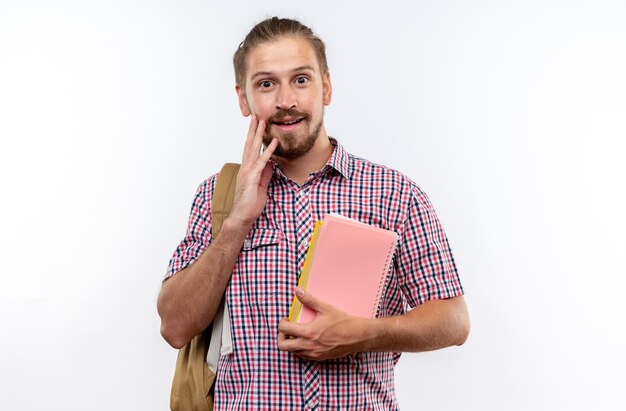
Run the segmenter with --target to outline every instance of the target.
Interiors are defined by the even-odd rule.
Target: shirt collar
[[[349,155],[338,141],[334,137],[329,137],[331,144],[336,147],[333,152],[326,165],[326,167],[331,167],[338,171],[344,178],[350,179],[352,175],[353,169],[350,159]]]
[[[334,147],[334,149],[325,166],[315,173],[316,174],[320,175],[327,172],[331,169],[333,169],[340,173],[345,178],[350,179],[353,173],[353,168],[350,156],[349,155],[337,140],[337,139],[329,136],[329,140]],[[274,173],[286,178],[277,163],[272,161],[273,171]]]

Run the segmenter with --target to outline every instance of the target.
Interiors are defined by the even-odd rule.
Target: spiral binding
[[[398,238],[397,233],[394,240],[390,245],[389,251],[384,265],[383,271],[384,275],[380,278],[379,286],[375,300],[374,306],[372,308],[371,318],[376,318],[377,314],[378,314],[380,301],[384,287],[386,284],[391,262],[393,257],[394,252],[398,242]]]

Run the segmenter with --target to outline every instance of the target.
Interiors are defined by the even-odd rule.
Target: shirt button
[[[250,248],[251,244],[250,240],[246,239],[244,242],[243,246],[245,247],[243,248]]]

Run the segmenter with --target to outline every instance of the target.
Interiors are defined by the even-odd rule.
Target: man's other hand
[[[333,306],[322,301],[298,287],[296,295],[300,302],[307,307],[316,311],[317,315],[313,321],[303,324],[291,322],[285,317],[279,322],[278,347],[281,351],[291,352],[300,357],[311,360],[323,360],[343,357],[349,354],[359,351],[363,341],[366,337],[366,323],[369,319],[363,319],[349,315]]]

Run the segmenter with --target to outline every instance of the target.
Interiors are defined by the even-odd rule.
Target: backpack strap
[[[172,384],[170,399],[170,407],[172,411],[213,411],[214,388],[217,366],[220,354],[224,355],[232,353],[230,318],[223,296],[219,309],[212,323],[201,333],[197,335],[183,347],[179,349]],[[239,168],[239,164],[225,164],[218,176],[211,204],[212,212],[212,238],[217,237],[224,221],[228,215],[232,206],[236,184],[236,178]],[[210,336],[210,347],[206,347]]]
[[[231,210],[235,192],[236,184],[236,180],[240,165],[232,163],[225,163],[217,177],[216,185],[211,203],[212,225],[212,237],[216,238],[220,231],[224,221],[229,214]]]
[[[211,203],[212,227],[212,238],[215,239],[218,235],[222,227],[224,221],[228,216],[231,210],[236,186],[236,179],[240,165],[232,163],[225,163],[218,176]],[[229,310],[224,297],[223,297],[214,320],[206,359],[209,369],[215,374],[220,355],[227,355],[233,353]]]

